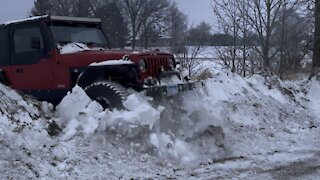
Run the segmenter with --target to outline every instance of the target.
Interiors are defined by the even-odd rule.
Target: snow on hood
[[[105,61],[97,63],[95,62],[90,64],[90,66],[99,66],[112,65],[116,65],[131,64],[135,64],[131,61],[125,60],[108,60],[106,61]]]
[[[60,54],[70,54],[80,52],[87,51],[91,51],[104,50],[104,48],[100,47],[89,48],[86,44],[82,43],[79,43],[75,42],[73,43],[69,43],[65,45],[61,46],[59,44],[58,49],[60,50]]]

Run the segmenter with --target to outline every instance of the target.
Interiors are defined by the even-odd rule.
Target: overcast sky
[[[33,4],[33,0],[1,0],[0,13],[0,23],[4,23],[4,22],[28,17],[28,15],[31,9]]]
[[[188,16],[189,25],[196,25],[203,21],[208,22],[206,23],[213,24],[214,22],[214,15],[213,11],[211,7],[212,0],[176,0],[180,9],[180,10]]]
[[[211,7],[211,1],[213,0],[176,0],[181,11],[188,15],[189,17],[189,24],[192,25],[196,25],[200,23],[201,21],[205,21],[211,24],[213,24],[214,18],[213,20],[213,15]],[[1,0],[0,13],[0,24],[5,23],[3,22],[19,19],[28,17],[28,16],[33,5],[33,0]]]

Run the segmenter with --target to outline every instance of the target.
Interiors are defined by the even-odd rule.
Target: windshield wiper
[[[105,49],[102,44],[101,44],[94,42],[79,42],[85,44],[90,48],[91,47],[97,48],[101,48],[101,50],[104,50]]]
[[[79,45],[80,44],[76,42],[72,42],[73,44],[80,48],[84,50],[85,48],[83,46]],[[82,42],[82,44],[83,44],[83,43]]]
[[[105,50],[105,48],[101,45],[97,43],[93,42],[76,42],[60,41],[62,42],[58,42],[58,44],[61,48],[66,45],[70,44],[74,44],[72,45],[76,46],[82,50],[80,51],[84,51],[101,50]]]

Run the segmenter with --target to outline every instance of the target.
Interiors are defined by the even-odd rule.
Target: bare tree
[[[92,8],[94,13],[94,16],[102,19],[102,24],[104,31],[107,35],[109,39],[109,40],[112,44],[112,47],[115,47],[124,48],[128,39],[128,31],[129,33],[127,21],[126,23],[125,18],[125,17],[123,12],[121,8],[124,4],[120,1],[114,0],[104,0],[99,3],[94,3]]]
[[[296,0],[245,0],[241,1],[231,0],[214,0],[214,10],[225,33],[229,34],[231,30],[234,40],[234,46],[231,53],[226,57],[232,57],[225,61],[226,65],[231,66],[231,71],[239,73],[239,67],[241,70],[241,74],[246,75],[246,69],[254,70],[253,65],[261,64],[261,69],[264,70],[276,72],[276,70],[280,73],[279,65],[283,70],[285,59],[289,59],[285,62],[291,61],[295,55],[296,60],[301,60],[306,53],[292,55],[297,51],[306,51],[307,45],[303,47],[301,45],[304,40],[300,38],[298,43],[296,38],[292,38],[293,33],[296,36],[303,34],[301,30],[301,25],[304,23],[303,18],[298,18],[295,15],[295,23],[292,22],[295,13],[306,1]],[[252,56],[259,58],[256,60],[261,60],[261,63],[253,62],[252,60]],[[250,34],[256,35],[255,42],[252,41],[253,38],[248,35]],[[231,65],[227,61],[231,59]],[[225,56],[226,52],[221,54]],[[292,47],[294,43],[296,46]],[[248,68],[248,62],[250,62]]]
[[[284,23],[292,14],[298,8],[302,7],[305,2],[300,0],[290,0],[292,1],[284,0],[262,0],[264,1],[256,0],[252,0],[254,1],[248,4],[250,8],[247,12],[247,17],[249,18],[249,22],[257,34],[259,38],[259,43],[260,47],[255,47],[255,51],[260,55],[263,61],[263,68],[267,69],[272,70],[272,61],[275,60],[282,48],[285,48],[281,45],[280,48],[275,48],[279,43],[279,39],[275,39],[274,36],[276,30],[279,24]],[[293,31],[299,26],[293,26],[293,29],[287,29],[287,34],[289,31]],[[291,11],[287,11],[284,16],[283,9],[291,9]],[[295,40],[293,39],[287,38],[286,41]],[[296,25],[300,24],[302,22],[296,22]]]
[[[301,17],[294,9],[287,9],[285,4],[281,11],[278,24],[275,29],[275,31],[273,35],[274,39],[273,41],[278,41],[274,48],[280,51],[275,59],[279,61],[275,64],[278,68],[278,75],[282,78],[285,73],[289,73],[298,71],[300,69],[300,65],[302,60],[309,51],[311,42],[311,38],[309,36],[310,29],[307,22],[305,17]]]
[[[34,2],[34,6],[31,11],[32,14],[35,15],[41,15],[48,14],[50,15],[52,11],[53,7],[52,2],[47,0],[38,0]]]
[[[161,27],[161,25],[163,21],[168,15],[171,2],[170,0],[123,0],[124,2],[124,6],[129,23],[130,27],[131,35],[131,43],[132,49],[134,49],[136,45],[136,39],[143,30],[144,35],[145,34],[146,34],[145,38],[149,38],[148,37],[147,35],[151,28]]]
[[[92,5],[98,1],[90,0],[73,0],[72,6],[73,12],[72,11],[73,16],[84,17],[91,17],[93,16]]]
[[[171,2],[167,0],[161,0],[163,1],[156,0],[152,0],[149,4],[147,3],[146,5],[144,14],[148,16],[149,13],[149,17],[144,20],[142,28],[143,43],[145,48],[148,48],[149,36],[150,32],[154,32],[154,36],[159,37],[163,34],[169,29],[172,27],[165,27],[167,19],[169,18],[168,16],[170,12],[170,10]]]
[[[270,68],[270,62],[273,57],[278,53],[271,51],[273,44],[272,39],[272,35],[275,27],[277,23],[277,17],[280,10],[282,6],[283,0],[262,0],[264,1],[256,0],[251,1],[253,2],[248,2],[249,11],[245,12],[247,17],[249,18],[249,22],[257,34],[259,38],[259,43],[260,47],[256,47],[255,50],[260,54],[263,61],[263,68],[268,69]]]
[[[142,19],[143,19],[142,15],[143,1],[141,0],[124,0],[125,10],[127,14],[128,20],[130,24],[131,38],[131,43],[132,49],[134,49],[136,44],[136,37],[137,37],[142,25]]]
[[[187,33],[188,25],[187,26],[188,22],[187,16],[180,11],[178,9],[175,3],[172,4],[168,18],[166,22],[167,23],[166,27],[168,27],[168,35],[170,38],[170,42],[171,52],[175,54],[178,54],[183,52],[185,48],[185,38]]]
[[[73,3],[75,3],[71,0],[52,0],[53,10],[52,14],[53,13],[57,15],[66,16],[73,16],[74,12],[73,14]]]
[[[249,11],[248,0],[239,1],[231,0],[214,0],[213,8],[215,14],[218,18],[218,24],[220,29],[226,34],[232,37],[232,46],[224,47],[216,47],[215,52],[222,61],[224,66],[231,69],[231,71],[246,76],[249,67],[253,67],[253,61],[249,61],[249,56],[252,51],[251,44],[252,46],[252,28],[249,23],[249,19],[246,12]],[[251,73],[253,73],[254,69],[251,69]],[[252,65],[248,65],[249,62]]]
[[[89,15],[89,10],[90,6],[89,5],[91,0],[86,1],[82,0],[37,0],[34,2],[34,6],[32,10],[33,15],[44,14],[54,15],[67,16],[81,16],[85,17]]]
[[[191,28],[184,34],[179,35],[185,39],[183,39],[184,47],[180,52],[176,54],[177,59],[179,60],[182,67],[188,70],[188,73],[190,77],[194,76],[200,68],[202,60],[206,60],[206,53],[205,55],[206,48],[209,44],[210,38],[212,36],[211,31],[211,27],[208,23],[202,22],[197,26],[193,28]]]

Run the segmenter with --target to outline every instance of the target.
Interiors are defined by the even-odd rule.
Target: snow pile
[[[144,97],[139,94],[134,94],[128,97],[128,98],[124,104],[127,110],[102,111],[104,110],[96,101],[92,101],[80,87],[75,87],[62,101],[57,107],[56,113],[61,118],[58,121],[61,127],[66,127],[63,131],[64,134],[62,138],[64,140],[68,140],[78,133],[87,138],[97,132],[110,130],[125,134],[128,136],[133,130],[141,126],[151,129],[153,128],[155,122],[160,119],[160,114],[163,109],[162,107],[158,107],[157,109],[153,108],[149,103],[150,98]]]
[[[269,156],[279,153],[286,153],[281,155],[281,164],[294,161],[290,155],[298,149],[319,149],[318,133],[320,109],[319,93],[320,83],[316,77],[304,82],[283,82],[276,77],[255,75],[249,78],[244,78],[228,71],[215,68],[212,72],[213,78],[206,82],[206,86],[197,88],[193,91],[183,93],[176,97],[156,102],[142,93],[131,94],[124,104],[126,110],[117,110],[111,111],[105,110],[96,102],[91,100],[80,87],[76,87],[63,99],[54,112],[49,104],[37,102],[31,99],[27,100],[8,88],[0,86],[1,99],[0,144],[0,174],[4,177],[18,179],[22,177],[54,179],[98,179],[102,177],[128,179],[132,178],[153,179],[191,177],[190,171],[198,170],[198,178],[209,179],[208,173],[210,168],[215,170],[210,173],[236,174],[243,171],[243,165],[255,170],[253,174],[279,163],[279,159]],[[269,162],[264,166],[257,166],[262,162]],[[235,163],[240,159],[244,159],[240,164]],[[245,173],[244,178],[253,176]],[[224,164],[229,158],[230,164]],[[236,172],[231,168],[240,168]]]
[[[236,75],[223,73],[217,76],[211,83],[210,89],[220,89],[221,94],[215,97],[215,99],[222,98],[212,106],[218,107],[214,113],[220,115],[220,120],[226,123],[225,126],[229,128],[228,136],[230,137],[229,142],[234,145],[231,148],[233,155],[242,156],[248,156],[259,153],[263,154],[267,154],[271,152],[275,152],[284,151],[291,148],[302,148],[312,140],[306,137],[315,132],[319,122],[313,111],[310,111],[308,102],[300,98],[301,96],[308,97],[308,95],[304,94],[298,89],[291,89],[278,79],[274,77],[270,77],[264,78],[260,76],[256,75],[248,79],[244,79]],[[319,84],[319,80],[313,83]],[[214,94],[214,90],[208,93]]]
[[[126,140],[134,138],[136,142],[139,141],[139,149],[150,149],[155,148],[152,150],[148,150],[148,156],[155,152],[166,162],[179,162],[185,164],[201,159],[200,154],[210,149],[210,155],[216,154],[218,150],[217,143],[215,143],[215,138],[207,140],[211,143],[206,142],[205,149],[200,150],[199,144],[193,144],[195,139],[200,137],[206,130],[214,126],[214,122],[209,122],[205,116],[210,115],[203,109],[203,105],[187,106],[192,97],[195,103],[203,96],[203,92],[193,93],[189,93],[188,100],[177,98],[175,103],[165,103],[166,109],[162,106],[153,106],[150,102],[151,98],[146,97],[142,94],[134,94],[128,97],[124,105],[127,110],[103,111],[102,107],[96,102],[91,100],[80,87],[75,87],[62,101],[57,108],[56,112],[59,117],[58,124],[64,128],[61,138],[64,141],[72,140],[76,135],[86,138],[93,138],[102,133],[112,134],[116,132],[116,136],[121,137],[127,144]],[[174,104],[181,100],[181,105],[187,108],[183,110]]]
[[[307,99],[311,100],[310,101],[310,106],[313,111],[316,112],[316,117],[320,117],[320,95],[319,91],[320,89],[320,85],[318,77],[313,77],[309,83],[308,86],[309,86],[307,95]]]
[[[209,80],[204,87],[184,94],[175,98],[151,105],[150,99],[142,94],[132,94],[125,103],[127,110],[103,111],[100,105],[90,99],[81,88],[77,87],[67,96],[57,108],[58,124],[64,128],[61,137],[62,141],[69,141],[76,137],[93,138],[104,133],[119,138],[122,144],[117,145],[137,150],[137,152],[151,156],[155,153],[164,163],[181,163],[185,165],[189,165],[200,162],[232,156],[241,156],[259,152],[265,153],[286,147],[290,142],[276,144],[283,139],[290,139],[293,134],[298,135],[308,130],[315,123],[310,114],[304,107],[298,104],[295,95],[283,93],[289,91],[283,82],[275,77],[266,78],[256,75],[246,79],[227,71],[215,69],[214,79]],[[138,142],[138,149],[133,143],[129,146],[123,145],[131,141]]]
[[[158,149],[159,152],[158,155],[163,158],[175,158],[181,160],[179,161],[185,164],[196,160],[196,155],[190,150],[190,146],[185,141],[178,139],[174,139],[174,137],[164,133],[158,134],[154,133],[150,135],[150,141],[153,146]]]
[[[49,130],[54,122],[51,120],[47,120],[42,107],[49,113],[51,106],[46,103],[42,104],[31,99],[27,100],[14,91],[0,84],[0,94],[1,92],[0,105],[0,162],[1,166],[0,170],[1,178],[10,177],[14,179],[20,179],[21,177],[34,178],[48,175],[49,171],[55,171],[46,158],[50,159],[50,155],[44,155],[53,143],[52,139],[49,133],[54,131]]]

